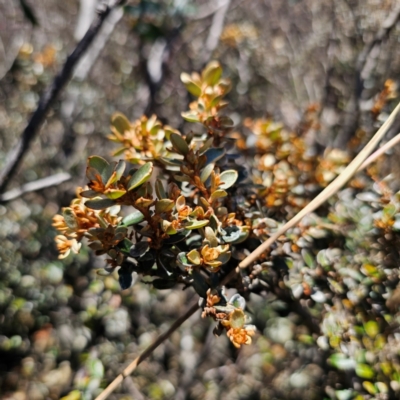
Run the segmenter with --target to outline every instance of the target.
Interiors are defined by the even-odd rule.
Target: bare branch
[[[180,317],[175,321],[167,331],[162,334],[149,346],[133,361],[124,369],[122,373],[117,376],[107,387],[95,400],[103,400],[107,399],[110,394],[116,389],[123,380],[133,372],[140,363],[150,356],[153,351],[165,340],[184,322],[198,310],[200,305],[196,302]]]
[[[40,129],[52,105],[58,97],[64,87],[71,78],[78,62],[94,40],[103,24],[113,9],[123,4],[126,0],[116,0],[112,6],[106,6],[98,14],[96,18],[87,32],[75,49],[67,59],[61,71],[55,78],[52,84],[42,96],[36,109],[15,148],[11,150],[6,160],[5,165],[0,173],[0,193],[3,193],[6,187],[14,175],[31,143]]]
[[[203,56],[204,63],[208,62],[211,56],[213,51],[215,50],[217,46],[223,29],[225,17],[230,6],[231,0],[225,0],[222,6],[218,9],[216,11],[214,15],[207,40],[205,46]]]
[[[58,185],[62,183],[71,179],[71,175],[64,172],[53,175],[25,184],[18,188],[15,188],[1,195],[0,196],[0,203],[4,203],[15,199],[21,196],[26,193],[41,190],[49,187]]]

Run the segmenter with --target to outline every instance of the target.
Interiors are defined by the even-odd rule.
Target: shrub
[[[87,165],[88,188],[78,188],[77,198],[54,219],[54,225],[61,233],[56,239],[61,258],[79,251],[83,237],[97,256],[107,255],[107,266],[98,274],[109,275],[117,268],[121,288],[126,290],[132,283],[132,272],[140,274],[145,282],[160,290],[178,287],[192,287],[202,299],[203,317],[209,316],[217,321],[215,334],[225,332],[236,348],[249,343],[256,330],[245,310],[251,293],[260,294],[267,293],[301,316],[305,329],[297,339],[311,346],[318,346],[327,362],[325,369],[334,368],[352,374],[348,384],[335,388],[326,384],[325,391],[332,398],[356,398],[363,395],[398,393],[400,389],[400,362],[395,348],[400,347],[400,338],[392,332],[395,321],[390,311],[397,308],[400,214],[400,195],[390,190],[390,180],[378,179],[376,164],[352,179],[347,187],[315,213],[309,214],[298,226],[290,229],[248,269],[241,269],[235,279],[226,280],[241,261],[307,204],[345,168],[352,155],[350,150],[330,149],[322,156],[307,145],[307,133],[318,128],[318,106],[310,106],[296,132],[291,132],[270,119],[244,120],[243,131],[236,131],[232,120],[225,112],[227,105],[225,98],[230,89],[230,81],[222,77],[222,67],[215,61],[208,64],[201,74],[182,74],[180,78],[194,99],[182,116],[192,127],[184,134],[162,123],[154,116],[131,122],[119,112],[112,117],[110,140],[121,146],[112,154],[125,159],[110,163],[100,156],[89,157]],[[371,110],[374,117],[390,105],[380,95],[378,108]],[[228,300],[223,287],[236,289],[236,294]]]

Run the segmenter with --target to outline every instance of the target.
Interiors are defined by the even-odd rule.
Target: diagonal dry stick
[[[399,103],[385,122],[363,149],[353,160],[339,176],[305,207],[267,240],[263,243],[239,264],[237,270],[241,268],[246,268],[254,262],[283,234],[289,229],[296,225],[308,214],[316,209],[345,185],[346,182],[356,173],[379,142],[389,130],[400,111],[400,103]]]
[[[133,361],[115,378],[99,396],[97,396],[95,400],[105,400],[125,378],[131,374],[142,361],[143,361],[165,340],[185,321],[199,309],[200,305],[196,302],[180,317],[175,321],[167,331],[162,334],[149,346]]]
[[[272,236],[241,262],[238,267],[226,276],[222,281],[221,285],[228,283],[241,268],[245,268],[252,264],[263,253],[271,246],[271,244],[289,229],[294,226],[307,214],[313,211],[325,202],[329,198],[337,192],[357,171],[362,169],[372,162],[384,152],[397,143],[400,139],[400,135],[398,135],[385,145],[374,153],[371,157],[367,159],[375,147],[389,130],[400,111],[400,102],[382,126],[364,148],[340,175],[301,211],[281,228]],[[174,323],[166,332],[162,334],[119,375],[113,380],[110,384],[95,400],[105,400],[126,377],[131,374],[142,361],[146,358],[188,318],[195,313],[200,306],[196,303],[180,317]]]
[[[24,155],[29,148],[30,144],[40,129],[52,105],[56,100],[64,87],[70,80],[77,64],[94,40],[103,24],[113,9],[123,4],[127,0],[117,0],[110,6],[106,6],[103,10],[99,12],[97,17],[85,35],[74,50],[67,59],[61,71],[55,78],[51,85],[41,98],[37,107],[14,149],[12,149],[8,155],[4,166],[0,173],[0,193],[4,192],[8,184],[16,172],[18,167],[22,160]]]

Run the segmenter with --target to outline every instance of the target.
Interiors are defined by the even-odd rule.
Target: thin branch
[[[71,179],[71,174],[63,172],[53,175],[25,184],[18,188],[15,188],[1,195],[0,196],[0,203],[5,203],[15,199],[21,196],[26,193],[41,190],[49,187],[58,185],[62,183]]]
[[[231,0],[225,0],[220,8],[215,12],[207,39],[205,45],[202,59],[204,64],[208,62],[213,52],[218,45],[219,41],[224,25],[225,18],[229,8]]]
[[[133,372],[140,363],[150,356],[153,351],[165,340],[184,322],[198,310],[200,305],[196,302],[180,317],[175,321],[167,331],[162,334],[149,346],[133,361],[119,374],[95,400],[103,400],[107,399],[110,394],[118,387],[123,380]]]
[[[3,193],[6,187],[15,174],[30,144],[40,129],[52,105],[56,100],[64,87],[68,83],[72,76],[75,68],[78,62],[92,43],[110,12],[115,8],[123,4],[126,0],[116,0],[113,5],[104,7],[98,14],[96,18],[87,32],[75,49],[67,59],[61,71],[55,78],[52,84],[42,96],[36,109],[22,135],[14,149],[9,153],[2,171],[0,173],[0,193]]]
[[[367,166],[373,162],[382,155],[397,144],[400,143],[400,133],[399,133],[389,141],[382,146],[365,160],[363,164],[360,166],[359,171],[366,168]]]

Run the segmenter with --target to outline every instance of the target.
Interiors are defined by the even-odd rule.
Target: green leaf
[[[134,258],[140,258],[148,251],[150,243],[146,241],[140,241],[142,242],[138,242],[132,245],[129,252],[130,256]]]
[[[231,256],[231,252],[227,252],[220,254],[216,260],[217,261],[222,262],[220,263],[225,264],[230,260]]]
[[[89,200],[85,202],[85,206],[91,208],[91,209],[100,210],[111,207],[111,206],[115,205],[115,201],[107,198],[108,199],[99,199]]]
[[[363,384],[364,389],[370,394],[373,395],[377,393],[377,389],[373,383],[368,381],[364,381]]]
[[[385,218],[385,219],[389,220],[394,217],[397,211],[397,207],[393,204],[387,204],[383,209],[383,215]]]
[[[220,174],[220,178],[221,182],[224,182],[218,187],[221,189],[227,189],[234,185],[236,181],[238,178],[238,172],[234,170],[229,170],[225,171]]]
[[[128,191],[132,190],[146,182],[151,176],[153,169],[153,165],[151,162],[147,162],[149,163],[146,163],[136,171],[130,179],[128,183]]]
[[[188,154],[189,150],[188,144],[186,142],[183,138],[183,137],[178,134],[174,133],[172,133],[170,137],[170,140],[175,150],[180,154],[184,155]]]
[[[175,181],[182,182],[190,182],[190,178],[188,176],[184,175],[174,174],[173,177]]]
[[[159,157],[157,160],[161,162],[163,164],[169,166],[175,167],[177,168],[173,170],[179,170],[179,168],[182,164],[182,162],[181,160],[165,158],[166,157]]]
[[[105,159],[99,156],[92,156],[88,158],[88,166],[92,167],[93,168],[97,171],[98,171],[102,178],[104,185],[108,180],[109,179],[105,176],[109,174],[107,170],[110,165]]]
[[[315,266],[315,261],[311,253],[305,249],[302,249],[301,254],[306,264],[309,268],[314,268]]]
[[[208,85],[212,86],[216,84],[220,79],[222,75],[222,68],[220,64],[216,61],[210,61],[202,72],[202,78],[207,84]]]
[[[112,117],[111,121],[111,125],[123,136],[125,132],[130,130],[131,129],[131,125],[129,121],[126,117],[126,116],[120,113],[115,113]]]
[[[174,207],[175,204],[173,200],[167,199],[164,199],[157,201],[155,205],[155,212],[158,214],[162,214],[160,213],[171,211]]]
[[[218,241],[214,231],[211,227],[209,227],[209,226],[205,228],[205,238],[208,240],[210,247],[217,247],[218,245]]]
[[[183,268],[191,267],[192,265],[188,259],[186,253],[184,252],[182,252],[177,255],[177,259],[176,260],[178,265]]]
[[[242,310],[245,310],[246,306],[246,302],[245,300],[240,294],[236,293],[230,298],[229,303],[230,304],[231,304],[236,308],[238,308]]]
[[[109,276],[111,273],[111,271],[107,271],[106,269],[98,269],[100,270],[96,270],[97,275],[102,276]]]
[[[193,81],[190,75],[186,73],[182,73],[180,76],[180,78],[183,83],[188,91],[188,92],[197,97],[200,97],[202,92],[201,88],[197,83]]]
[[[77,222],[75,214],[71,208],[64,208],[62,211],[62,215],[64,218],[65,222],[69,228],[75,230],[77,227],[78,229],[78,222]]]
[[[377,322],[371,320],[364,324],[364,328],[368,336],[373,339],[379,334],[379,326]]]
[[[355,371],[358,376],[365,379],[371,379],[374,377],[375,373],[373,369],[367,364],[361,363],[360,363],[356,365]]]
[[[134,212],[130,214],[123,218],[121,226],[127,226],[125,227],[130,226],[141,222],[144,220],[144,216],[140,211],[136,210]]]
[[[331,365],[340,370],[347,370],[354,369],[356,364],[354,360],[350,358],[347,358],[344,354],[340,353],[334,353],[336,354],[332,354],[329,358],[329,361]]]
[[[221,127],[226,128],[232,128],[234,125],[234,123],[232,119],[226,116],[222,116],[219,118],[219,122],[221,126]]]
[[[200,122],[199,114],[197,112],[193,111],[189,111],[185,112],[182,112],[181,115],[186,121],[195,123],[196,122]]]
[[[202,171],[200,177],[201,182],[203,183],[208,179],[215,167],[215,164],[213,163],[209,163]]]
[[[207,164],[216,162],[224,156],[226,152],[225,149],[221,148],[209,148],[204,154],[207,158]]]
[[[207,220],[202,220],[200,221],[196,220],[192,220],[184,225],[185,229],[189,230],[198,229],[203,227],[209,224],[209,221]]]
[[[93,198],[99,195],[99,193],[93,190],[86,190],[81,192],[80,191],[80,195],[83,197],[88,198]]]
[[[127,238],[125,238],[125,239],[118,243],[117,247],[120,249],[121,253],[126,254],[124,255],[129,256],[129,252],[131,248],[133,243]]]
[[[161,180],[159,179],[157,179],[155,183],[155,189],[157,196],[160,199],[158,200],[166,199],[167,197],[164,187]]]
[[[203,145],[202,145],[198,151],[199,155],[203,155],[211,146],[213,144],[214,138],[215,137],[211,137],[205,141]]]
[[[219,189],[215,191],[214,191],[210,197],[211,201],[215,201],[217,199],[222,198],[227,196],[227,192],[223,190],[219,190]]]
[[[120,189],[110,189],[109,191],[108,189],[106,193],[104,193],[107,198],[110,199],[114,200],[119,198],[123,196],[126,192],[124,189],[120,190]]]
[[[111,176],[106,184],[106,186],[110,186],[110,185],[115,183],[118,181],[119,181],[125,170],[126,165],[124,161],[122,160],[120,160],[116,165],[114,168],[113,172],[111,175]]]
[[[88,368],[90,376],[100,379],[103,377],[104,373],[104,367],[100,359],[93,359],[89,361],[89,368]]]
[[[200,265],[201,263],[201,257],[199,252],[195,249],[193,249],[186,255],[188,260],[193,264],[196,265]]]
[[[233,243],[240,238],[241,234],[241,230],[240,227],[234,225],[225,228],[226,235],[223,235],[222,238],[226,243]]]

